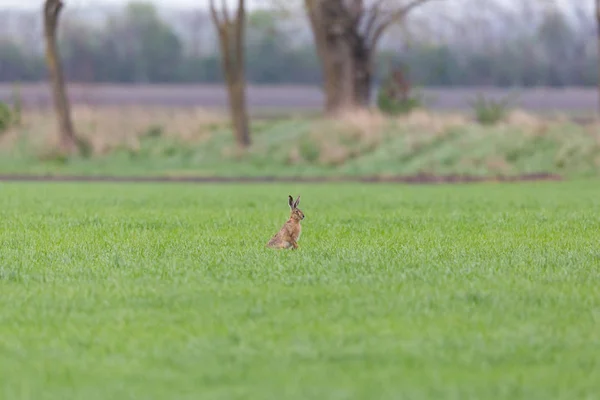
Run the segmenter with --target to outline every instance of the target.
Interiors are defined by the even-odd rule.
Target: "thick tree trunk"
[[[59,146],[59,150],[66,153],[73,153],[79,151],[79,144],[75,134],[71,118],[70,106],[67,97],[62,66],[58,52],[56,35],[58,24],[58,19],[63,5],[60,0],[46,0],[44,11],[45,45],[46,45],[46,61],[51,81],[53,101],[57,118],[60,137]]]
[[[329,114],[334,113],[339,107],[339,95],[337,90],[339,78],[339,75],[336,75],[337,68],[335,63],[331,60],[329,56],[326,56],[321,59],[323,74],[323,88],[325,99],[325,112]]]
[[[355,108],[366,108],[370,106],[371,94],[372,87],[373,67],[372,51],[365,46],[362,38],[358,38],[352,42],[353,49],[352,53],[353,57],[353,61],[354,97],[353,99]]]
[[[351,51],[348,45],[338,38],[331,38],[329,47],[331,52],[329,57],[330,67],[333,75],[329,77],[330,81],[327,86],[328,91],[327,95],[328,109],[328,113],[335,114],[350,109],[354,108],[354,96],[355,90],[354,83],[354,77],[355,73]]]
[[[368,3],[363,0],[305,0],[305,5],[310,21],[316,47],[322,65],[325,96],[325,108],[328,113],[334,113],[346,109],[366,108],[370,106],[373,71],[373,55],[382,36],[391,25],[400,21],[413,9],[431,0],[412,0],[398,4],[390,9],[389,5],[394,3],[380,0]]]
[[[348,104],[351,97],[352,89],[350,86],[352,74],[348,64],[349,59],[346,54],[347,52],[342,48],[334,46],[328,46],[329,52],[327,56],[322,60],[324,73],[325,111],[329,114],[334,114],[340,112]]]
[[[326,103],[326,111],[330,114],[335,114],[342,111],[369,107],[371,97],[373,70],[372,72],[373,61],[370,52],[364,48],[347,41],[338,42],[337,44],[335,38],[329,46],[329,54],[324,60],[326,75],[326,79],[324,83]]]
[[[369,66],[361,65],[366,63],[363,60],[359,65],[355,67],[355,75],[354,98],[354,102],[356,107],[365,108],[369,107],[371,103],[372,79],[372,74],[370,70]]]
[[[354,88],[352,51],[344,37],[347,28],[342,24],[344,20],[341,15],[343,4],[338,0],[305,0],[315,44],[323,72],[323,86],[325,98],[325,113],[330,114],[335,114],[354,105]]]

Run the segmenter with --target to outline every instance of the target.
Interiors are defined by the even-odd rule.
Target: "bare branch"
[[[351,20],[353,24],[357,24],[360,20],[364,14],[365,10],[364,4],[364,0],[350,0],[350,3],[346,9],[347,9]]]
[[[231,21],[230,20],[230,16],[227,4],[227,0],[222,0],[221,3],[222,3],[222,7],[223,21],[228,25],[230,25]]]
[[[216,10],[216,8],[214,2],[216,0],[210,0],[209,3],[209,5],[211,17],[215,25],[220,25],[221,23],[220,19]]]
[[[377,25],[373,32],[371,37],[368,39],[371,46],[375,46],[378,41],[386,30],[393,24],[399,21],[407,15],[411,11],[421,5],[432,0],[413,0],[405,6],[398,9],[389,13],[387,17],[383,19],[383,21]]]
[[[227,26],[225,21],[220,17],[215,5],[215,0],[210,0],[209,5],[211,17],[216,28],[219,38],[219,42],[220,48],[222,55],[222,65],[227,74],[230,69],[230,59],[229,42],[229,38]]]
[[[368,12],[368,18],[365,29],[364,33],[364,37],[367,38],[371,37],[376,21],[380,17],[381,13],[381,7],[386,0],[377,0],[370,8]]]

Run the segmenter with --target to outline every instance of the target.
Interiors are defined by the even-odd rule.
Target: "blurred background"
[[[57,43],[66,85],[74,134],[86,142],[68,158],[52,153],[65,127],[56,123],[44,35],[43,1],[1,0],[0,7],[0,126],[4,155],[0,168],[1,173],[27,172],[96,174],[305,175],[401,175],[422,173],[488,175],[544,172],[595,176],[600,164],[597,121],[599,72],[595,0],[503,0],[333,0],[247,1],[243,18],[238,13],[239,1],[229,1],[225,11],[220,0],[213,4],[220,20],[210,13],[210,1],[65,1],[57,26]],[[222,43],[217,29],[226,10],[234,69],[243,72],[243,80],[231,73],[229,83],[242,85],[247,103],[231,104]],[[236,20],[246,22],[241,28],[244,60],[235,60]],[[235,108],[247,109],[248,128],[234,122],[244,118]],[[319,27],[338,27],[340,32],[327,31],[319,38]]]

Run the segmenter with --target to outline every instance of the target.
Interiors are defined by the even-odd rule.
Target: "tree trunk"
[[[344,103],[347,103],[348,96],[343,92],[350,92],[348,77],[351,77],[352,75],[348,68],[347,57],[345,57],[345,51],[341,48],[333,46],[329,46],[328,54],[322,60],[323,70],[324,74],[323,78],[323,82],[325,98],[325,111],[329,114],[335,114],[344,108]]]
[[[392,8],[387,7],[393,2],[375,1],[369,5],[363,0],[305,0],[305,6],[309,17],[317,51],[322,67],[326,101],[325,108],[327,113],[334,113],[346,109],[366,108],[370,106],[373,71],[373,55],[384,32],[392,25],[400,21],[413,9],[431,0],[412,0]],[[599,5],[600,0],[596,0]]]
[[[237,145],[242,149],[247,148],[251,143],[247,109],[245,69],[245,25],[246,21],[245,10],[245,0],[238,0],[237,12],[233,20],[229,15],[225,4],[220,14],[217,10],[214,0],[210,0],[210,7],[211,17],[217,29],[221,54],[221,63],[227,87],[231,121]]]
[[[223,66],[228,94],[228,100],[230,111],[232,125],[236,142],[239,148],[243,149],[248,147],[251,143],[247,109],[246,88],[246,84],[244,74],[244,65],[233,61],[231,55],[223,58]]]
[[[600,114],[600,0],[596,0],[596,11],[597,33],[597,40],[598,62],[598,67],[597,65],[598,71],[598,110]]]
[[[370,105],[372,85],[373,67],[372,51],[365,45],[363,38],[357,36],[351,43],[352,47],[353,63],[354,95],[354,106],[358,108],[368,108]]]
[[[333,53],[328,46],[324,17],[324,8],[321,0],[305,0],[305,6],[308,14],[314,41],[318,56],[319,61],[321,65],[324,94],[325,96],[325,113],[331,113],[337,108],[336,91],[337,84],[336,81],[336,65],[332,56]]]
[[[330,81],[327,86],[329,93],[327,93],[328,107],[328,113],[333,114],[354,108],[354,92],[355,94],[354,79],[355,71],[350,47],[342,40],[338,37],[330,37],[328,40],[329,56],[329,60],[331,72]]]
[[[372,74],[370,66],[370,60],[361,60],[355,64],[354,102],[356,107],[364,108],[368,108],[371,103],[372,79]]]
[[[79,151],[79,144],[75,134],[71,118],[70,107],[67,97],[62,67],[57,46],[57,35],[58,19],[63,5],[61,0],[46,0],[44,10],[44,25],[46,52],[46,61],[51,81],[53,101],[57,118],[60,137],[59,144],[59,150],[67,154],[74,153]]]
[[[234,133],[237,143],[240,148],[245,148],[251,145],[248,119],[244,77],[243,79],[238,73],[237,76],[227,82],[228,91],[228,96],[232,120],[232,124],[234,128]]]
[[[344,37],[347,28],[343,25],[344,20],[342,14],[344,5],[338,0],[304,0],[311,25],[314,40],[323,74],[323,84],[325,99],[325,112],[330,115],[338,113],[345,109],[353,107],[354,89],[354,78],[352,51]]]

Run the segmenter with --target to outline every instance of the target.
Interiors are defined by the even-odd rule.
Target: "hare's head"
[[[291,211],[291,218],[297,221],[303,220],[305,218],[304,214],[298,207],[300,199],[300,194],[294,202],[292,195],[289,195],[289,201],[288,201]]]

